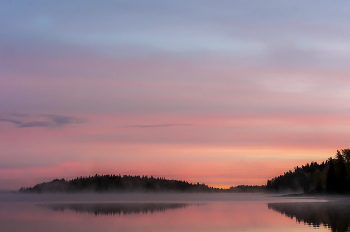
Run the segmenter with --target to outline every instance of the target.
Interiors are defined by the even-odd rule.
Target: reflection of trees
[[[350,202],[348,201],[342,202],[338,201],[336,202],[310,202],[288,203],[269,203],[268,208],[274,210],[291,218],[295,217],[298,222],[303,222],[311,226],[318,227],[322,225],[329,228],[334,232],[342,232],[349,231],[350,227]]]
[[[80,213],[91,213],[97,215],[106,215],[135,214],[144,213],[163,212],[168,209],[175,209],[184,208],[190,205],[186,203],[57,203],[53,204],[41,204],[38,206],[46,207],[50,208],[55,211],[60,211],[71,210]]]

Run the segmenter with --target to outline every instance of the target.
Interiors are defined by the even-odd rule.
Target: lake
[[[13,232],[33,231],[38,232],[74,232],[111,231],[139,232],[162,231],[176,232],[211,231],[314,231],[347,231],[350,225],[350,204],[347,199],[332,198],[334,199],[295,197],[286,197],[264,194],[215,193],[209,194],[65,194],[34,194],[0,193],[0,231]]]

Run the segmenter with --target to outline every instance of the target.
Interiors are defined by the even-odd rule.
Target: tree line
[[[328,160],[319,164],[316,162],[309,163],[300,167],[295,167],[293,171],[289,171],[284,174],[267,181],[266,190],[282,191],[286,190],[295,191],[299,191],[301,190],[306,193],[350,193],[350,149],[344,149],[342,150],[338,150],[334,158],[330,157]]]
[[[265,186],[249,185],[240,185],[227,189],[210,187],[202,183],[197,182],[196,184],[188,183],[187,181],[173,180],[169,180],[161,177],[155,178],[152,176],[148,177],[148,176],[112,175],[96,175],[95,176],[83,177],[78,177],[71,180],[59,179],[55,179],[49,182],[45,182],[38,184],[33,187],[23,187],[19,189],[19,192],[26,193],[65,193],[88,192],[167,192],[260,192],[265,190]]]
[[[78,177],[72,180],[58,179],[48,182],[44,182],[33,187],[23,187],[18,191],[27,193],[30,192],[36,193],[49,192],[118,192],[131,191],[140,192],[144,191],[149,192],[164,192],[168,191],[181,192],[211,192],[220,191],[220,189],[210,187],[204,184],[193,184],[186,181],[174,180],[170,180],[163,178],[157,178],[145,176],[115,175],[94,175],[96,176],[82,177]]]
[[[23,187],[18,191],[26,193],[59,192],[158,192],[253,192],[276,191],[302,191],[305,193],[350,193],[350,149],[344,149],[337,152],[334,158],[331,157],[320,164],[316,162],[312,162],[305,165],[295,167],[293,171],[289,171],[277,177],[268,180],[266,185],[259,186],[255,185],[241,185],[227,189],[210,187],[202,183],[193,184],[186,181],[174,180],[170,180],[160,177],[157,178],[145,176],[115,175],[98,175],[86,177],[78,177],[72,180],[58,179],[48,182],[44,182],[33,187]]]

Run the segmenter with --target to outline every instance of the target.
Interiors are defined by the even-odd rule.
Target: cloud
[[[123,126],[123,128],[148,128],[165,127],[182,126],[191,126],[194,124],[152,124],[154,125],[150,124],[152,125],[133,125]]]
[[[52,120],[57,126],[62,126],[68,124],[77,124],[86,122],[86,120],[81,118],[77,118],[68,116],[64,116],[51,114],[45,116]]]
[[[0,117],[0,121],[5,122],[9,122],[15,124],[18,128],[39,127],[62,127],[71,124],[77,124],[86,122],[86,119],[81,118],[77,118],[69,116],[65,116],[52,114],[37,116],[33,116],[22,114],[10,114],[10,116],[4,117]]]
[[[10,122],[15,124],[19,126],[23,124],[23,122],[17,120],[5,118],[0,118],[0,121],[6,122]]]
[[[42,121],[30,121],[32,122],[23,123],[18,126],[22,128],[29,127],[50,127],[51,125],[51,123],[50,122]]]

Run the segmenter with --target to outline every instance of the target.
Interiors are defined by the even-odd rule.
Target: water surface
[[[349,227],[350,205],[343,200],[339,201],[328,201],[323,198],[278,197],[261,194],[118,194],[73,194],[69,195],[21,194],[8,194],[0,194],[0,231],[16,232],[23,231],[43,232],[48,231],[86,232],[99,231],[131,231],[135,232],[162,231],[176,232],[205,231],[314,231],[346,231]]]

